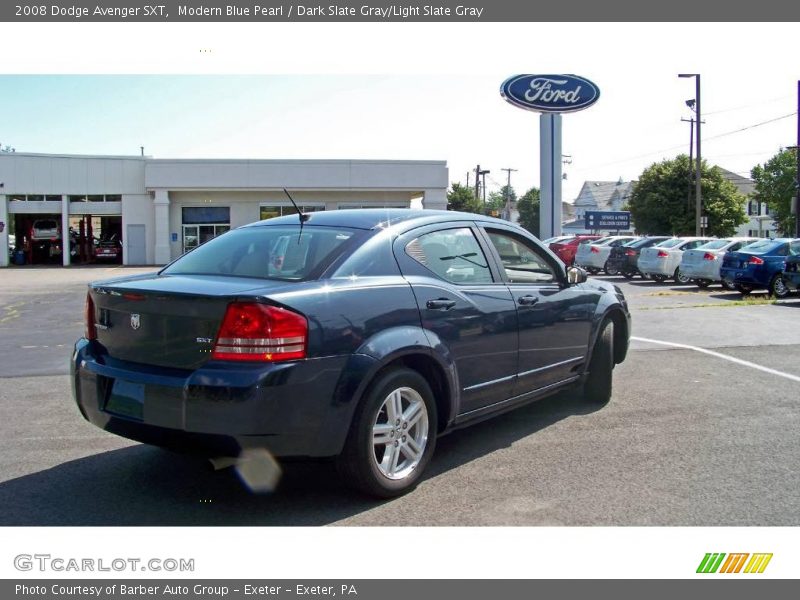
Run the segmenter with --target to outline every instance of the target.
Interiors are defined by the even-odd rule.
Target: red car
[[[601,235],[579,234],[567,240],[550,244],[550,248],[567,266],[571,266],[574,262],[575,257],[578,245],[584,242],[600,239]]]

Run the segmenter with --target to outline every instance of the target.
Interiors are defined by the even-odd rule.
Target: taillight
[[[660,258],[665,258],[669,256],[668,252],[667,252],[663,250],[659,250],[657,254],[657,257]]]
[[[747,263],[753,265],[760,265],[764,264],[764,260],[756,256],[752,256],[748,259]]]
[[[590,249],[592,253],[598,253],[600,252],[599,248],[598,248],[594,246],[590,246]]]
[[[212,352],[212,358],[220,360],[272,362],[305,358],[307,345],[308,325],[304,316],[282,308],[259,303],[245,302],[233,302],[228,306]]]
[[[625,255],[628,256],[634,256],[636,255],[636,251],[632,249],[629,249],[625,251]]]
[[[95,308],[94,303],[89,292],[87,293],[85,304],[85,326],[84,337],[89,340],[97,340],[97,331],[95,321]]]
[[[716,255],[713,254],[708,252],[705,252],[703,258],[705,260],[712,261],[717,259]]]

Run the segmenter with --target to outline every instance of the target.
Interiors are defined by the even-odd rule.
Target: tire
[[[732,291],[736,290],[736,287],[734,283],[730,280],[726,279],[722,279],[721,282],[722,287],[727,290]]]
[[[675,270],[673,277],[676,283],[683,284],[683,285],[691,283],[691,278],[681,273],[679,266]]]
[[[630,280],[634,278],[636,274],[635,272],[629,271],[622,271],[622,276],[626,279]]]
[[[752,288],[744,285],[736,284],[735,283],[734,287],[736,291],[737,291],[744,296],[748,295],[752,292]]]
[[[661,283],[667,280],[667,278],[665,275],[657,274],[651,274],[651,279],[659,283]]]
[[[711,285],[711,281],[706,279],[697,279],[696,281],[695,279],[695,284],[701,289],[705,289],[709,287]]]
[[[770,282],[768,290],[769,295],[775,298],[780,299],[788,297],[791,292],[781,274],[776,274]]]
[[[620,274],[620,271],[618,267],[614,266],[610,266],[608,261],[607,261],[604,266],[603,270],[606,275],[611,276],[616,276]]]
[[[418,372],[405,368],[393,368],[380,373],[370,386],[355,413],[343,451],[337,459],[337,469],[347,485],[366,494],[381,498],[390,498],[404,494],[416,486],[435,449],[437,429],[437,410],[433,394],[427,382]],[[400,398],[400,416],[395,417],[392,413],[397,414],[396,404],[397,394]],[[407,420],[412,404],[420,411]],[[376,438],[385,439],[387,443],[376,442]],[[394,427],[389,423],[390,417],[394,420]]]
[[[612,321],[607,320],[601,325],[601,329],[594,346],[588,369],[588,375],[584,383],[583,396],[587,402],[597,405],[606,405],[611,398],[614,361],[613,340],[614,326]]]

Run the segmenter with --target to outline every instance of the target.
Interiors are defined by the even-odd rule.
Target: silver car
[[[592,242],[579,244],[575,257],[575,265],[582,267],[593,274],[606,269],[606,263],[608,259],[612,248],[622,245],[630,241],[637,239],[637,236],[609,236]],[[617,274],[611,272],[606,274]]]
[[[648,248],[644,248],[641,252],[637,263],[639,271],[645,276],[656,281],[664,281],[669,278],[674,278],[676,282],[683,284],[689,283],[691,278],[681,273],[680,268],[681,259],[684,251],[694,249],[703,244],[714,239],[707,237],[683,237],[681,238],[672,238]]]
[[[693,249],[684,251],[680,263],[680,273],[693,280],[698,287],[705,288],[712,284],[722,282],[720,271],[725,253],[729,251],[736,251],[758,240],[757,238],[744,238],[739,237],[714,240]],[[722,287],[727,287],[724,281]]]

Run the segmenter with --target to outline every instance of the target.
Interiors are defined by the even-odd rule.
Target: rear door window
[[[452,283],[461,284],[492,283],[493,281],[487,260],[478,242],[470,228],[455,228],[427,233],[411,241],[406,247],[406,253],[440,278]]]

